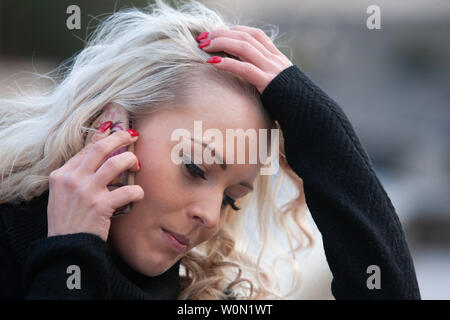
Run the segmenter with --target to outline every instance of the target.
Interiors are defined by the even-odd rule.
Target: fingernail
[[[209,32],[201,32],[196,38],[197,41],[200,41],[207,38],[209,34]]]
[[[211,41],[210,39],[206,39],[208,40],[204,40],[200,41],[199,45],[197,46],[200,48],[201,48],[205,47],[209,45]]]
[[[214,56],[209,58],[205,61],[208,63],[212,63],[214,64],[216,63],[220,63],[222,60],[222,58],[218,56]]]
[[[136,130],[132,129],[128,129],[127,131],[131,136],[132,137],[139,136],[139,134]]]
[[[141,164],[139,158],[138,160],[138,168],[140,169],[141,168]]]
[[[99,130],[103,133],[109,128],[111,127],[113,123],[111,122],[113,121],[109,121],[102,123],[98,129]]]

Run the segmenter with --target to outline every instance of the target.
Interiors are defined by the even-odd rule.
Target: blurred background
[[[234,21],[237,17],[240,23],[263,28],[268,24],[279,25],[280,37],[276,43],[285,54],[343,108],[375,165],[376,172],[395,206],[410,246],[423,299],[450,299],[450,130],[450,0],[378,0],[374,1],[358,0],[335,1],[331,0],[259,0],[228,1],[200,1]],[[36,82],[33,73],[47,73],[83,48],[83,41],[96,24],[96,19],[127,6],[143,7],[147,1],[29,0],[0,0],[0,95],[6,96],[10,88],[17,86],[24,88],[45,86],[46,83]],[[300,299],[333,299],[330,289],[331,274],[324,255],[319,230],[314,229],[319,240],[311,253],[301,260],[303,275],[303,289],[292,297]],[[74,4],[81,8],[81,26],[79,30],[70,30],[66,27],[67,7]],[[372,13],[365,12],[371,4],[380,7],[381,28],[372,30],[367,27],[366,21]]]

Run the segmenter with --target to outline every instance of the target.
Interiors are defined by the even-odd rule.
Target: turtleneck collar
[[[145,292],[151,295],[156,299],[177,299],[180,289],[180,278],[179,274],[181,259],[179,260],[166,271],[158,276],[148,276],[139,272],[130,266],[116,251],[112,246],[108,246],[109,249],[108,254],[118,272],[128,279],[139,288]],[[165,297],[158,297],[158,293],[162,294]]]
[[[112,299],[177,299],[180,291],[180,282],[179,271],[181,259],[179,260],[163,274],[153,277],[147,276],[136,271],[130,266],[116,253],[112,250],[108,250],[107,255],[110,261],[110,271],[112,294]],[[9,239],[12,249],[12,253],[20,265],[24,265],[27,255],[27,249],[31,242],[47,237],[48,228],[47,217],[47,211],[49,189],[39,196],[34,198],[30,201],[16,204],[3,204],[2,207],[9,208],[2,213],[2,220],[7,224],[9,232]]]

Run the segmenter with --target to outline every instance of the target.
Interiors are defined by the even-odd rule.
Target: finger
[[[96,182],[98,187],[103,187],[107,185],[117,177],[121,174],[125,174],[127,170],[136,171],[139,169],[138,159],[134,153],[127,151],[109,158],[102,164],[95,174],[96,178],[94,179]]]
[[[112,208],[116,209],[126,205],[131,202],[136,202],[142,200],[144,197],[144,191],[141,186],[137,185],[126,185],[128,186],[123,186],[112,191],[110,191],[108,197],[107,195],[107,200],[110,204]]]
[[[219,37],[209,40],[205,40],[210,44],[201,48],[208,52],[219,52],[223,51],[237,57],[242,61],[246,61],[251,63],[261,69],[265,66],[270,62],[267,58],[250,43],[246,41],[240,40],[224,37]],[[198,45],[201,46],[202,42]]]
[[[77,153],[77,154],[67,161],[64,166],[64,170],[69,170],[67,171],[73,172],[78,166],[82,160],[84,156],[88,153],[93,144],[97,141],[109,135],[110,133],[110,129],[112,125],[112,121],[107,121],[103,123],[92,132],[85,132],[83,136],[84,140],[84,148]]]
[[[226,70],[236,74],[249,82],[257,88],[260,93],[261,93],[269,81],[267,78],[267,74],[252,64],[247,62],[238,61],[238,60],[226,57],[224,58],[215,56],[209,59],[216,59],[221,61],[217,63],[213,63],[213,65],[220,69]]]
[[[98,132],[94,134],[89,144],[93,144],[100,140],[109,136],[111,131],[109,127],[105,132]]]
[[[92,143],[92,144],[103,138],[107,136],[111,133],[111,130],[113,123],[112,121],[107,121],[103,123],[98,127],[97,127],[95,132],[91,138],[90,139],[90,134],[87,134],[87,135],[86,139],[91,140],[86,144],[85,142],[85,145],[88,145]]]
[[[223,37],[230,38],[234,39],[248,42],[267,58],[271,57],[272,53],[267,50],[263,45],[248,33],[243,31],[235,30],[217,29],[219,30],[214,30],[210,32],[205,40],[212,40],[216,38]]]
[[[84,157],[77,170],[80,175],[86,174],[91,174],[96,172],[99,167],[103,164],[108,156],[121,148],[136,142],[139,136],[133,136],[127,131],[121,130],[116,132],[115,132],[107,137],[100,140],[93,144],[88,153]],[[134,129],[133,131],[137,133]]]
[[[230,27],[231,30],[236,30],[248,33],[250,35],[260,43],[270,52],[276,55],[280,54],[280,52],[273,43],[271,39],[266,35],[264,31],[258,28],[240,25]]]
[[[68,172],[75,171],[78,167],[84,158],[90,151],[94,143],[102,139],[107,137],[110,133],[110,129],[108,128],[104,133],[100,132],[100,131],[95,133],[90,140],[80,151],[67,161],[61,169]]]

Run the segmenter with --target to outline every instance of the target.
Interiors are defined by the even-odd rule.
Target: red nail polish
[[[201,48],[205,47],[209,45],[211,41],[210,39],[206,39],[208,40],[204,40],[200,41],[199,45],[197,46],[200,48]]]
[[[102,123],[98,129],[99,130],[103,133],[109,128],[111,127],[113,123],[111,122],[113,121],[109,121]]]
[[[209,32],[203,32],[199,34],[196,38],[197,41],[200,41],[207,38],[209,34]]]
[[[222,61],[222,58],[218,56],[214,56],[209,58],[206,60],[206,62],[211,63],[218,63]]]
[[[141,168],[141,164],[139,158],[138,160],[138,168],[140,169]]]
[[[131,137],[139,136],[139,134],[136,130],[132,129],[130,129],[126,131],[131,135]]]

